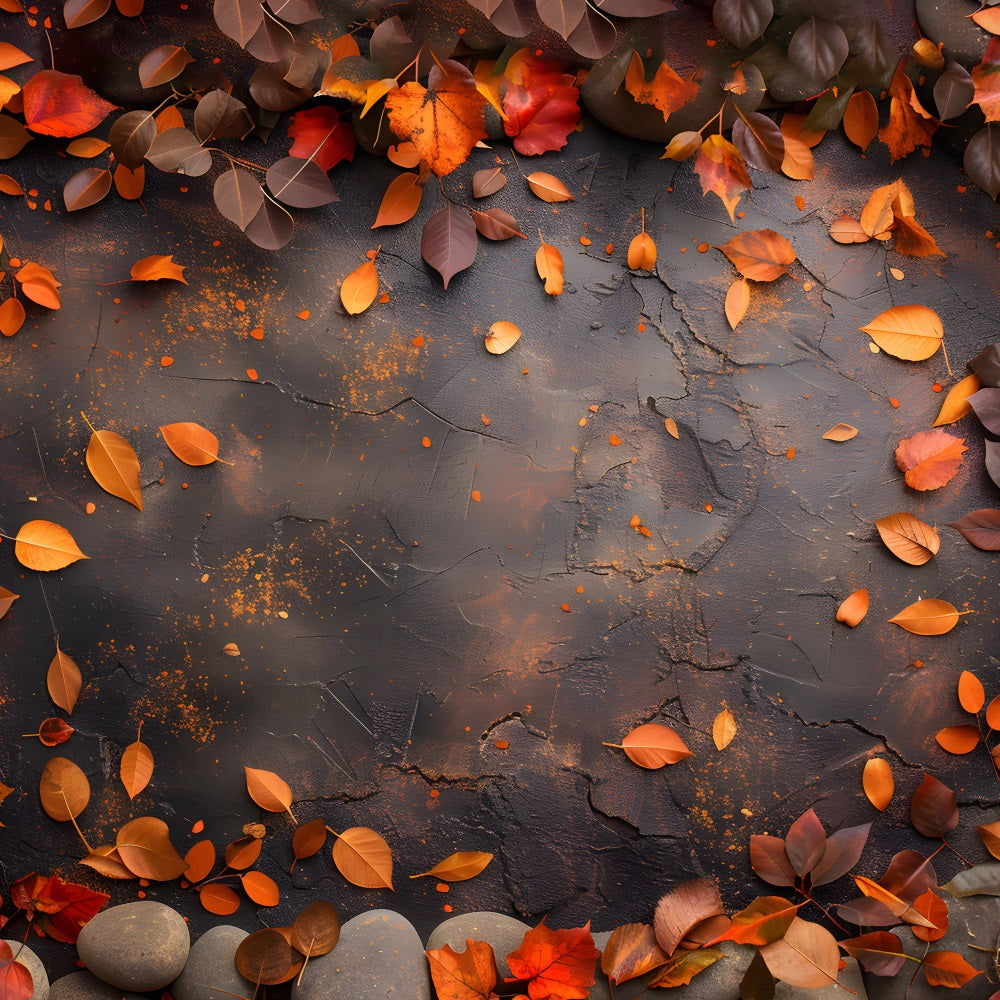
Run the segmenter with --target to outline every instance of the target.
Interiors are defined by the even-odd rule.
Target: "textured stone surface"
[[[969,15],[979,9],[979,5],[969,0],[916,0],[915,8],[919,24],[925,36],[934,42],[944,44],[943,53],[946,59],[952,59],[970,67],[981,60],[991,36],[972,21]]]
[[[72,973],[53,982],[50,987],[49,1000],[144,1000],[146,999],[130,992],[124,992],[98,979],[88,971]]]
[[[433,994],[423,945],[412,924],[399,914],[389,910],[377,909],[353,917],[342,926],[340,940],[332,952],[308,963],[301,982],[292,988],[292,1000],[357,1000],[361,997],[398,1000],[431,1000]]]
[[[94,975],[117,988],[142,992],[162,988],[170,984],[182,970],[189,953],[190,939],[187,924],[176,910],[156,901],[144,900],[112,907],[101,911],[84,926],[77,941],[77,947],[81,960]]]
[[[530,929],[530,925],[508,915],[486,911],[479,911],[452,917],[438,925],[427,938],[426,949],[430,950],[450,945],[455,951],[464,952],[466,939],[487,941],[493,948],[501,978],[510,974],[505,957],[520,945],[524,935]]]
[[[235,969],[234,958],[236,949],[249,932],[231,925],[219,925],[207,931],[192,944],[184,969],[172,985],[171,992],[175,1000],[225,1000],[227,994],[240,993],[246,988],[246,982]]]
[[[25,966],[32,975],[34,990],[33,1000],[46,1000],[49,994],[49,980],[45,969],[35,952],[20,941],[12,939],[4,939],[11,949],[14,959]]]

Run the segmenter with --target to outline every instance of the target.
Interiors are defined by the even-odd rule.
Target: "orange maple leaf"
[[[389,94],[386,101],[390,125],[400,139],[412,141],[421,157],[438,177],[450,173],[466,160],[476,143],[487,137],[483,113],[487,102],[477,89],[474,77],[463,65],[451,60],[447,60],[431,69],[427,88],[416,82],[410,82]]]
[[[891,97],[889,121],[878,133],[878,138],[889,147],[892,162],[904,157],[920,146],[930,147],[932,136],[940,123],[921,104],[916,94],[912,83],[905,72],[905,64],[902,59],[897,66],[889,91]]]
[[[725,205],[732,221],[735,221],[734,210],[740,199],[740,194],[752,186],[743,158],[738,149],[731,143],[718,134],[712,134],[702,144],[697,155],[694,168],[699,177],[704,195],[713,192],[717,194]]]
[[[981,62],[970,70],[975,89],[972,101],[982,109],[987,122],[1000,121],[1000,37],[992,37]]]
[[[491,1000],[496,997],[494,990],[498,977],[493,949],[488,943],[467,938],[465,952],[455,952],[450,945],[426,951],[436,994],[440,1000]]]
[[[659,109],[666,121],[672,113],[694,99],[698,91],[698,84],[693,81],[687,81],[680,77],[665,61],[660,64],[652,81],[646,81],[645,68],[639,53],[633,50],[632,56],[625,78],[625,88],[637,103],[651,105]]]
[[[543,922],[526,933],[520,947],[506,957],[512,974],[506,981],[528,980],[528,994],[532,1000],[585,1000],[595,980],[596,963],[601,954],[595,947],[589,929],[589,921],[583,928],[551,930]]]

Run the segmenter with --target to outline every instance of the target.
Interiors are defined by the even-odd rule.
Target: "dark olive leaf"
[[[621,17],[653,17],[676,9],[673,0],[593,0],[592,6],[604,14]]]
[[[235,166],[218,177],[213,187],[213,195],[216,206],[222,215],[244,231],[260,209],[264,199],[263,192],[259,183],[248,171]]]
[[[484,211],[472,210],[472,214],[476,229],[482,236],[493,241],[502,241],[517,236],[527,238],[520,230],[516,219],[509,213],[502,209],[493,208]]]
[[[1000,343],[995,343],[986,347],[969,362],[969,368],[978,375],[981,385],[985,386],[996,387],[1000,386]]]
[[[63,196],[67,211],[77,211],[91,206],[103,200],[111,189],[112,177],[110,170],[90,166],[74,174],[66,182],[63,189]]]
[[[835,906],[839,916],[853,924],[865,927],[888,927],[898,925],[900,920],[886,904],[876,899],[866,896],[862,896],[847,903]]]
[[[842,77],[850,81],[858,88],[866,89],[876,93],[887,87],[898,60],[898,52],[892,39],[879,19],[868,16],[862,16],[843,25],[848,34],[851,55],[842,70]]]
[[[9,115],[0,114],[0,159],[8,159],[17,155],[32,138],[21,123]]]
[[[577,53],[587,59],[600,59],[609,54],[613,48],[618,36],[614,24],[605,16],[588,7],[583,17],[568,39],[569,46]]]
[[[585,15],[587,6],[586,0],[536,0],[536,8],[539,17],[545,25],[559,34],[564,40],[568,40],[570,36]]]
[[[969,72],[958,62],[950,60],[934,85],[933,94],[939,118],[945,120],[959,116],[967,109],[974,95],[975,85]]]
[[[202,147],[192,132],[186,128],[173,128],[159,134],[154,139],[145,157],[156,167],[167,172],[175,172],[190,176],[198,176],[205,173],[211,168],[212,160],[211,153]]]
[[[958,898],[976,895],[985,895],[1000,896],[1000,862],[987,862],[959,872],[941,888]]]
[[[410,63],[416,56],[420,49],[420,43],[410,36],[403,21],[397,14],[382,21],[373,32],[369,42],[369,57],[382,71],[384,76],[394,76]]]
[[[97,21],[107,13],[111,5],[111,0],[66,0],[63,7],[63,14],[68,28],[77,28]]]
[[[319,19],[322,15],[313,0],[268,0],[268,5],[275,16],[288,23],[297,25]]]
[[[781,886],[794,886],[796,878],[796,873],[789,860],[785,850],[785,841],[781,838],[768,835],[751,835],[749,848],[751,865],[756,874],[770,884]]]
[[[269,250],[281,249],[291,240],[294,229],[294,222],[291,215],[286,210],[266,197],[257,213],[244,230],[247,236],[256,246]]]
[[[267,186],[274,196],[284,204],[298,208],[315,208],[339,200],[326,173],[314,161],[293,157],[285,157],[269,167],[266,174]]]
[[[157,135],[155,119],[152,113],[147,111],[131,111],[120,116],[111,127],[108,138],[117,161],[130,170],[136,170],[143,165],[144,159]]]
[[[821,132],[835,130],[840,124],[851,96],[856,88],[850,87],[838,91],[834,88],[829,89],[818,98],[807,116],[803,125],[803,132]]]
[[[732,141],[742,154],[749,165],[759,169],[780,172],[784,156],[784,137],[779,126],[769,117],[756,111],[737,118],[733,125],[732,134]]]
[[[244,138],[253,128],[253,122],[244,103],[221,90],[217,89],[211,91],[200,99],[195,109],[193,123],[194,133],[201,143],[220,138]]]
[[[963,160],[963,165],[966,172],[976,185],[987,192],[995,199],[1000,192],[1000,124],[990,123],[971,137],[966,145]]]
[[[265,17],[254,34],[245,46],[245,50],[251,55],[262,62],[269,63],[277,63],[285,57],[289,48],[293,41],[284,25],[269,17]]]
[[[761,36],[773,17],[773,0],[715,0],[712,11],[712,21],[716,29],[730,42],[738,48],[746,48],[756,39]]]
[[[816,19],[814,15],[794,32],[788,46],[788,57],[793,64],[818,83],[828,81],[837,74],[848,57],[850,45],[843,29],[835,23]]]
[[[956,827],[959,821],[959,815],[954,791],[932,776],[925,773],[922,783],[915,792],[911,801],[910,816],[912,825],[922,835],[932,838],[943,838],[948,832]]]
[[[147,89],[159,86],[173,80],[183,71],[184,67],[194,61],[185,48],[168,44],[156,47],[146,54],[139,63],[138,72],[142,86]]]
[[[811,870],[811,882],[813,886],[823,885],[834,881],[849,872],[857,863],[865,847],[872,823],[860,825],[841,829],[827,837],[825,849],[822,858]]]
[[[213,12],[216,23],[223,33],[237,42],[241,47],[246,45],[255,32],[265,16],[260,0],[214,0]]]
[[[985,387],[970,395],[967,400],[980,421],[987,430],[994,434],[1000,434],[1000,387]]]
[[[987,472],[994,484],[1000,487],[1000,443],[989,441],[985,441],[985,464]]]
[[[445,206],[430,217],[425,224],[422,235],[421,252],[423,259],[441,275],[445,290],[454,275],[474,263],[477,251],[477,229],[470,212],[448,201]]]
[[[287,56],[280,62],[259,67],[250,77],[249,88],[254,101],[263,109],[277,112],[288,111],[297,107],[314,95],[312,89],[295,87],[284,80],[282,67],[287,60]]]
[[[884,875],[877,881],[880,886],[906,902],[911,903],[929,889],[937,885],[936,873],[929,859],[915,850],[905,849],[894,855]]]
[[[1000,551],[1000,510],[986,508],[982,508],[966,515],[957,521],[947,525],[958,530],[969,543],[978,548],[985,551]]]
[[[825,831],[814,810],[810,808],[794,821],[787,832],[784,844],[785,854],[795,873],[800,876],[812,871],[824,856],[827,838]]]

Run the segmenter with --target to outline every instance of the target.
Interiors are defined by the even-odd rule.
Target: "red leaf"
[[[669,118],[670,114],[687,104],[698,94],[698,84],[693,81],[681,78],[665,61],[661,62],[652,81],[647,81],[644,64],[639,53],[633,50],[632,57],[625,78],[625,88],[637,103],[655,106],[662,114],[665,121]]]
[[[4,941],[0,941],[0,999],[5,1000],[29,1000],[36,995],[32,975],[26,966],[19,962],[13,960],[13,953],[9,945]]]
[[[932,838],[943,838],[945,834],[956,827],[959,821],[959,816],[955,793],[937,779],[925,773],[923,781],[914,794],[911,803],[911,822],[915,829],[923,835]]]
[[[529,980],[528,994],[532,1000],[585,1000],[595,980],[595,969],[600,953],[594,946],[588,923],[582,928],[553,930],[544,925],[544,921],[526,933],[520,947],[506,957],[512,975],[506,981]]]
[[[110,898],[107,894],[96,892],[78,884],[65,882],[57,876],[43,877],[31,873],[11,885],[11,899],[15,906],[26,911],[27,919],[33,920],[37,929],[57,940],[66,943],[75,943],[80,930]]]
[[[288,155],[304,159],[311,159],[324,171],[329,171],[342,160],[352,161],[355,153],[355,135],[348,122],[341,121],[339,113],[334,107],[323,105],[297,112],[293,117],[287,133],[294,141]]]
[[[23,86],[24,114],[27,128],[37,133],[61,137],[73,137],[81,135],[96,127],[116,106],[106,101],[83,83],[80,76],[67,74],[53,70],[42,70],[32,76]]]
[[[822,858],[826,847],[826,836],[825,831],[814,811],[810,808],[793,822],[786,835],[785,842],[785,852],[788,859],[797,875],[802,876],[811,871]]]
[[[918,939],[928,942],[939,940],[944,937],[947,932],[949,919],[949,909],[945,900],[929,889],[913,901],[913,909],[933,923],[935,928],[929,928],[916,925],[910,927],[912,932]]]
[[[811,880],[813,887],[834,881],[851,870],[858,861],[868,839],[871,823],[851,827],[843,828],[828,836],[822,858],[812,869]]]
[[[503,100],[503,109],[507,118],[504,125],[506,134],[514,138],[514,149],[525,155],[533,155],[562,149],[566,144],[569,133],[577,126],[581,114],[578,102],[579,94],[572,75],[562,73],[553,61],[533,57],[528,50],[520,50],[508,63],[504,74],[510,82]]]
[[[860,936],[840,941],[839,946],[846,952],[857,960],[865,971],[882,976],[894,976],[907,961],[900,940],[896,934],[886,931],[873,931]]]
[[[694,169],[699,177],[704,195],[711,192],[718,195],[725,205],[730,216],[731,221],[735,222],[735,208],[739,201],[741,192],[750,189],[752,185],[741,154],[732,144],[719,135],[713,133],[702,143],[696,158]]]
[[[785,852],[785,841],[781,838],[768,835],[751,835],[749,846],[751,865],[756,874],[771,885],[790,886],[795,884],[796,874]]]
[[[923,491],[940,488],[949,482],[956,474],[963,460],[963,454],[967,449],[963,440],[938,428],[927,431],[922,431],[900,442],[895,451],[896,466],[904,472],[906,484],[914,489]]]
[[[981,62],[971,69],[971,77],[975,87],[972,101],[980,106],[987,122],[1000,120],[1000,37],[995,37],[990,40]]]

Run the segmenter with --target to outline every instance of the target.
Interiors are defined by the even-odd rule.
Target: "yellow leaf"
[[[482,872],[493,859],[494,854],[485,852],[457,852],[442,861],[429,870],[418,874],[409,876],[411,879],[428,876],[447,882],[468,880]]]
[[[373,261],[367,260],[346,277],[341,285],[340,296],[343,307],[349,314],[354,315],[360,314],[370,307],[378,295],[379,285],[379,276]]]
[[[932,356],[942,343],[944,332],[940,318],[935,311],[926,306],[914,304],[904,304],[891,307],[878,315],[867,325],[859,329],[868,334],[880,349],[900,359],[912,361],[924,360]]]
[[[651,270],[655,268],[657,257],[657,246],[647,232],[640,232],[630,242],[627,254],[628,267],[633,270]]]
[[[186,280],[182,274],[185,266],[174,263],[171,255],[152,255],[141,259],[133,264],[130,270],[130,278],[134,281],[176,280],[186,284]]]
[[[936,427],[950,424],[956,422],[971,412],[971,406],[968,401],[968,397],[980,390],[981,385],[978,375],[972,374],[960,380],[948,393],[932,426]]]
[[[858,429],[852,425],[845,423],[838,423],[832,427],[822,435],[823,439],[839,442],[844,442],[853,439],[858,433]]]
[[[713,740],[718,751],[722,751],[732,742],[737,730],[736,720],[727,708],[719,712],[713,721]]]
[[[748,308],[750,300],[750,288],[749,281],[745,278],[738,278],[729,287],[725,301],[725,314],[731,329],[735,328],[744,317]]]

